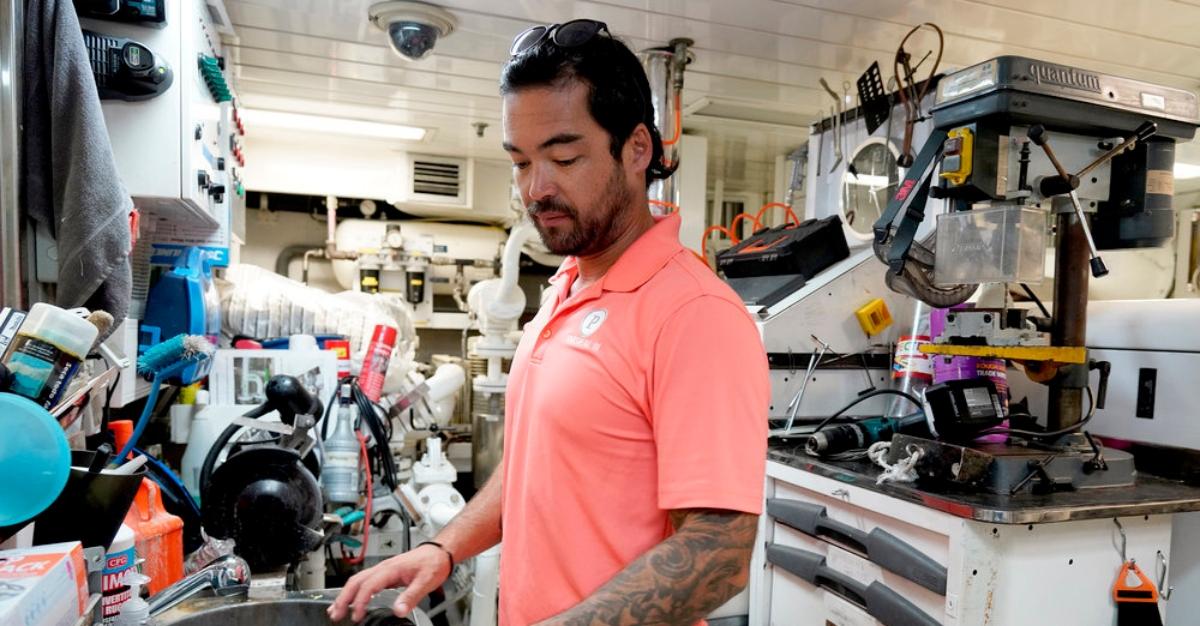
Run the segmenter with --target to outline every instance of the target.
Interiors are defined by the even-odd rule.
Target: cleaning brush
[[[137,444],[153,412],[162,385],[172,381],[187,384],[195,381],[183,381],[180,377],[186,369],[201,362],[210,357],[215,347],[203,336],[181,334],[147,349],[137,360],[137,373],[152,383],[145,405],[132,434],[121,450],[113,459],[114,464],[121,464]]]
[[[148,349],[137,359],[137,372],[147,380],[160,377],[165,380],[167,372],[171,371],[171,375],[177,375],[183,368],[196,363],[210,356],[214,350],[213,346],[204,336],[179,334]]]

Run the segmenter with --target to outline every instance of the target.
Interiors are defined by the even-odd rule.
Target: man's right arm
[[[367,605],[375,594],[382,590],[402,585],[406,587],[392,607],[397,616],[405,616],[430,592],[442,584],[451,573],[448,556],[435,546],[425,545],[388,559],[351,577],[327,612],[333,620],[341,620],[351,608],[352,618],[356,623],[365,617]],[[456,563],[477,555],[500,542],[501,536],[502,463],[484,486],[434,539],[453,555]]]

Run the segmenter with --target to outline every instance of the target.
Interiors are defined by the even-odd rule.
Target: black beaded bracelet
[[[426,545],[431,545],[437,547],[445,553],[448,559],[450,570],[453,571],[455,564],[454,555],[440,543],[433,541],[426,541],[418,544],[417,548]]]

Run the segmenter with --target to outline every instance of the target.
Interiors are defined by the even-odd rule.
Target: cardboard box
[[[87,571],[80,542],[69,542],[0,552],[0,626],[73,626],[85,611],[88,598]]]

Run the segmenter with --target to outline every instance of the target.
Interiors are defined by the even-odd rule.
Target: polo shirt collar
[[[655,225],[637,239],[619,258],[603,277],[601,283],[602,288],[608,291],[627,292],[636,290],[660,270],[680,249],[679,234],[681,219],[677,212],[663,217],[655,217]],[[553,284],[558,284],[564,277],[577,275],[578,271],[578,257],[570,256],[565,258],[557,272],[549,281]]]

